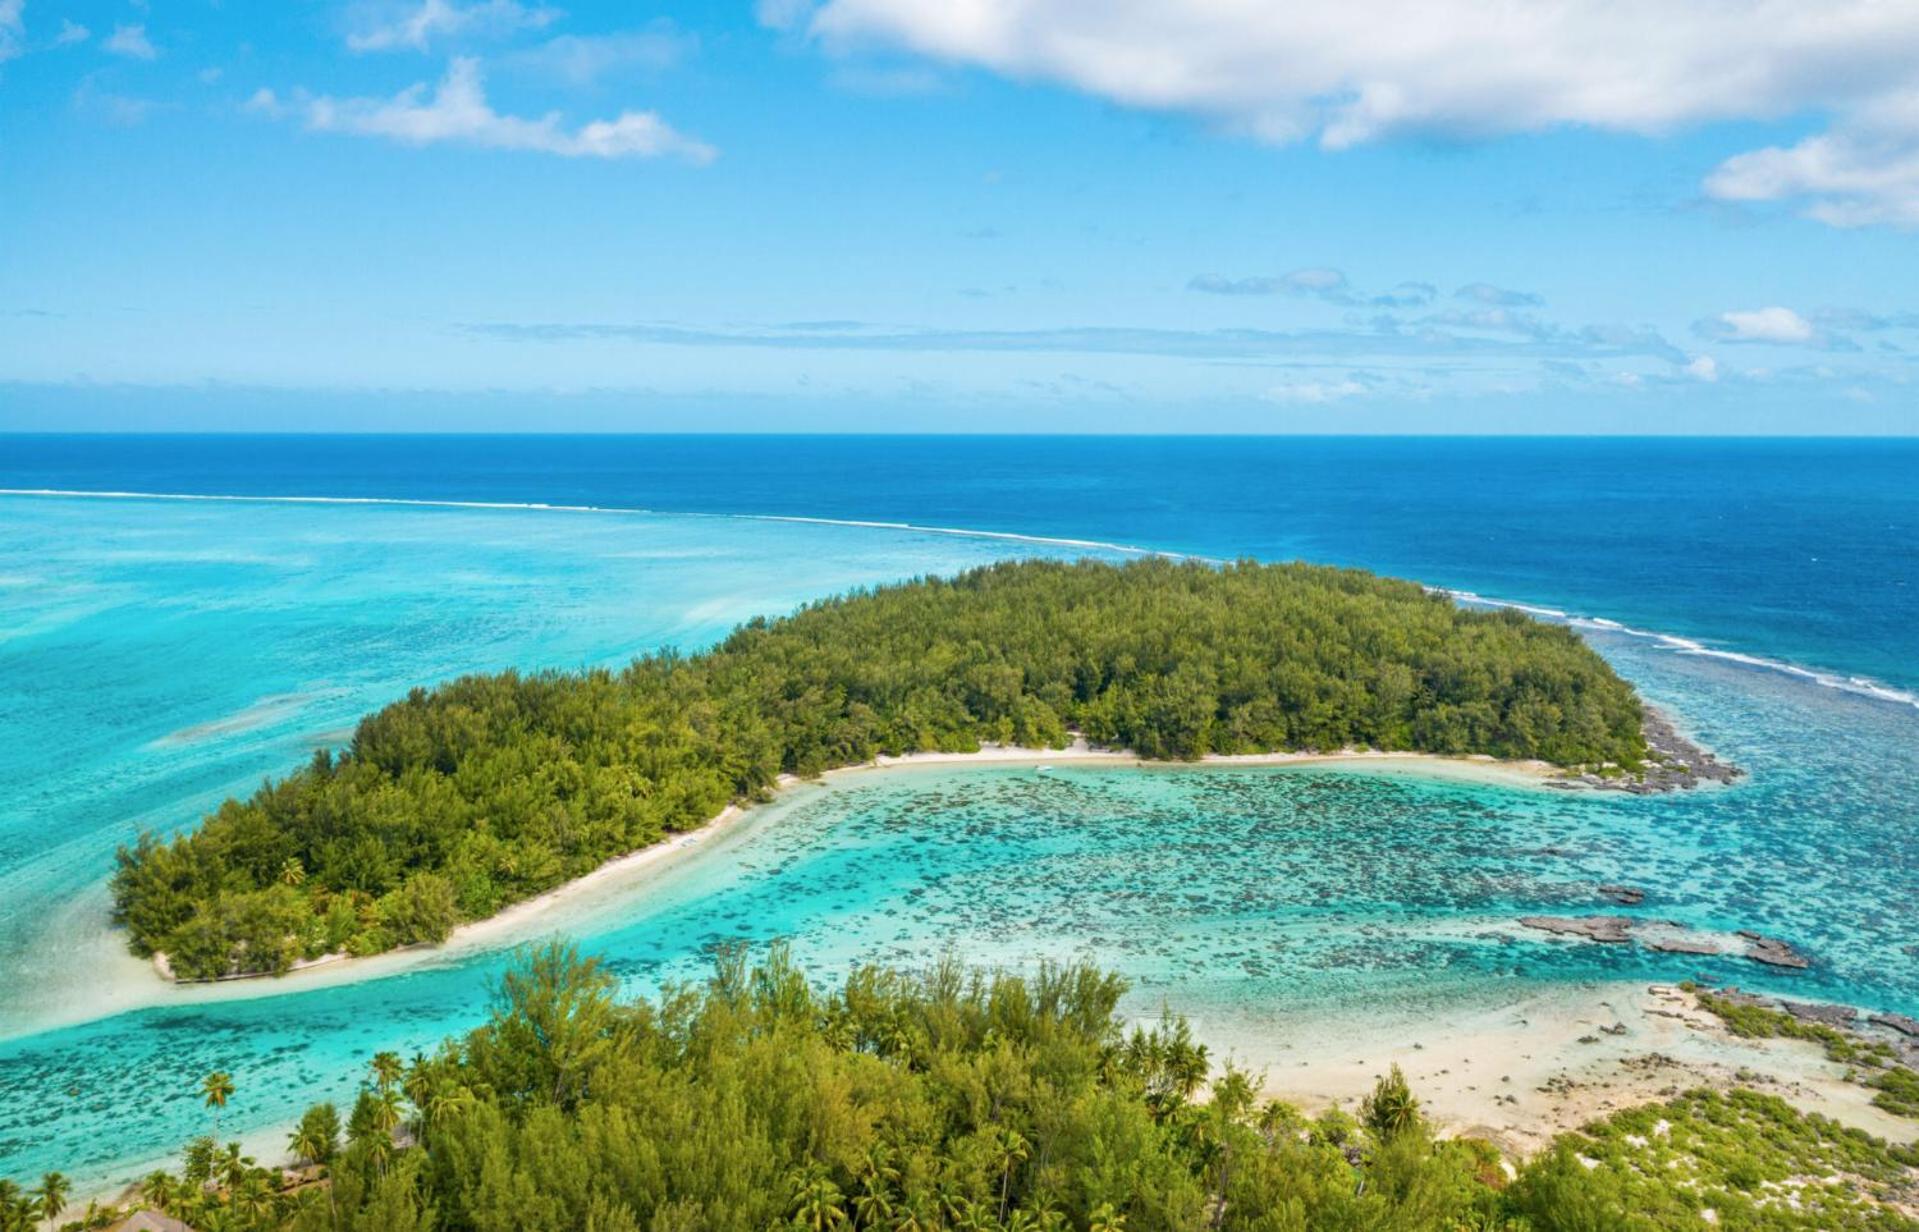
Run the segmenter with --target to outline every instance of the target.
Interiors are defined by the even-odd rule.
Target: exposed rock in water
[[[1589,772],[1558,780],[1561,785],[1578,785],[1642,795],[1695,788],[1705,782],[1730,783],[1745,774],[1737,767],[1721,761],[1712,753],[1682,736],[1667,716],[1648,705],[1643,708],[1642,730],[1648,749],[1646,763],[1638,773],[1608,776]]]
[[[1872,1024],[1888,1028],[1910,1037],[1919,1038],[1919,1021],[1905,1015],[1889,1013],[1877,1013],[1870,1016],[1868,1021]]]
[[[1593,941],[1608,943],[1625,943],[1631,940],[1630,931],[1633,922],[1629,917],[1613,916],[1563,917],[1551,916],[1529,916],[1520,918],[1518,922],[1523,926],[1558,935],[1574,936]]]
[[[1636,906],[1644,902],[1645,894],[1643,890],[1617,885],[1602,885],[1597,888],[1599,894],[1621,905]]]
[[[1744,957],[1767,965],[1792,969],[1805,969],[1811,966],[1811,960],[1797,951],[1787,942],[1742,931],[1739,935],[1748,939],[1749,943]]]
[[[1698,955],[1718,955],[1726,953],[1723,947],[1709,940],[1675,936],[1646,941],[1647,949],[1659,952]]]
[[[1780,1005],[1783,1010],[1798,1020],[1838,1028],[1852,1027],[1858,1017],[1858,1010],[1848,1006],[1825,1003],[1806,1003],[1781,1000]]]

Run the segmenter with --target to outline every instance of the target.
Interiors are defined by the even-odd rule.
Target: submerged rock
[[[1618,885],[1602,885],[1597,888],[1599,894],[1621,905],[1637,906],[1644,902],[1645,895],[1644,890]]]
[[[1707,939],[1680,936],[1669,936],[1650,940],[1645,943],[1648,949],[1658,952],[1698,955],[1719,955],[1725,952],[1724,947]]]
[[[1633,922],[1629,917],[1615,916],[1561,917],[1557,916],[1526,916],[1518,920],[1522,926],[1558,935],[1573,936],[1602,943],[1624,943],[1631,940],[1630,933]]]
[[[1791,969],[1808,969],[1812,961],[1785,941],[1741,930],[1740,935],[1750,941],[1744,956],[1751,960],[1772,966]]]

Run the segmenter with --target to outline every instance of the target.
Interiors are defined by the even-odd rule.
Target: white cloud
[[[563,35],[509,57],[510,65],[577,86],[591,85],[610,73],[631,70],[656,72],[670,68],[694,51],[698,41],[663,21],[647,29],[592,36]]]
[[[153,60],[158,53],[150,41],[142,24],[117,25],[114,32],[103,41],[102,46],[106,51],[117,55],[144,60]]]
[[[1468,300],[1495,307],[1536,307],[1544,304],[1543,297],[1535,293],[1509,289],[1482,282],[1476,282],[1459,288],[1455,293],[1456,298]]]
[[[1748,202],[1803,201],[1807,215],[1839,227],[1881,224],[1919,228],[1919,125],[1910,134],[1888,134],[1875,139],[1843,134],[1814,135],[1790,147],[1770,147],[1729,158],[1706,180],[1707,193],[1722,200]]]
[[[1831,223],[1919,223],[1919,5],[1905,0],[1561,0],[1492,4],[1479,0],[1348,0],[1344,3],[1264,3],[1252,0],[952,0],[935,5],[915,0],[759,0],[762,22],[804,31],[834,51],[904,50],[1021,79],[1061,83],[1130,106],[1188,113],[1272,142],[1314,141],[1333,150],[1409,132],[1481,137],[1574,125],[1643,135],[1725,120],[1772,120],[1815,111],[1833,116],[1833,132],[1787,149],[1742,154],[1711,175],[1706,191],[1733,201],[1804,200],[1811,215]]]
[[[55,46],[67,46],[85,42],[90,36],[90,29],[67,18],[63,18],[61,28],[54,40]]]
[[[1271,387],[1262,395],[1267,401],[1287,404],[1324,405],[1374,393],[1374,385],[1351,377],[1342,380],[1294,382]]]
[[[24,0],[0,0],[0,64],[20,55],[24,39]]]
[[[1710,334],[1725,341],[1785,344],[1803,344],[1813,342],[1820,336],[1814,326],[1798,313],[1786,307],[1773,306],[1760,309],[1724,312],[1713,322],[1708,323]]]
[[[1717,361],[1712,356],[1701,354],[1686,364],[1684,370],[1691,376],[1708,383],[1717,382],[1719,375]]]
[[[499,114],[486,101],[478,60],[458,57],[429,97],[426,83],[417,84],[390,98],[338,98],[300,94],[285,102],[270,90],[259,90],[247,104],[249,110],[271,116],[298,115],[309,130],[378,137],[416,146],[447,142],[494,149],[541,152],[566,157],[615,158],[676,156],[700,165],[717,157],[713,147],[677,132],[655,113],[627,111],[610,120],[596,120],[569,131],[555,112],[531,119]]]
[[[364,3],[357,6],[353,31],[347,35],[347,47],[356,52],[403,50],[425,51],[436,38],[494,37],[522,30],[543,28],[562,16],[559,10],[541,6],[528,7],[515,0],[487,0],[465,5],[449,0],[424,0],[420,3]]]

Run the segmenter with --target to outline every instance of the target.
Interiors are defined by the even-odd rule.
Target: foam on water
[[[381,497],[346,497],[282,495],[255,495],[0,488],[0,496],[21,496],[121,500],[148,500],[368,506],[660,516],[662,511],[643,508],[537,502],[500,502]],[[907,522],[814,517],[771,514],[684,512],[673,515],[908,532],[993,540],[1044,547],[1061,547],[1136,555],[1178,556],[1182,554],[1094,540],[1020,534],[993,530],[923,525]]]
[[[1574,614],[1560,608],[1482,595],[1470,590],[1429,587],[1469,605],[1511,609],[1581,627],[1604,629],[1657,640],[1668,647],[1686,653],[1720,657],[1755,667],[1798,675],[1816,684],[1919,708],[1919,694],[1861,676],[1841,674],[1754,654],[1711,647],[1693,639],[1656,631],[1634,628],[1608,618]],[[660,516],[659,511],[644,508],[526,502],[459,501],[410,498],[215,494],[0,488],[0,496],[376,506]],[[1219,563],[1219,558],[1098,540],[1020,534],[986,529],[930,525],[893,521],[825,518],[775,514],[690,512],[676,515],[906,532],[991,540],[1047,548],[1066,548],[1127,555],[1154,555]],[[253,563],[286,564],[262,560]]]

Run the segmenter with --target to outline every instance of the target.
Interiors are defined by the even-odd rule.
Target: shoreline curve
[[[1348,749],[1324,752],[1278,752],[1258,754],[1210,754],[1194,762],[1146,759],[1128,750],[1093,747],[1081,737],[1065,748],[1046,749],[988,744],[973,753],[920,752],[880,756],[872,761],[834,768],[808,780],[783,773],[765,801],[735,802],[696,828],[672,833],[652,844],[615,857],[588,872],[534,896],[512,903],[493,915],[457,925],[441,944],[416,944],[361,957],[339,952],[296,962],[287,972],[232,974],[208,980],[177,980],[161,952],[154,955],[149,967],[159,981],[179,990],[238,985],[265,988],[321,971],[345,983],[392,973],[416,963],[455,954],[503,947],[503,935],[528,926],[559,907],[589,899],[597,891],[616,893],[639,888],[645,881],[719,839],[733,835],[742,823],[798,785],[825,785],[851,776],[925,768],[1032,766],[1042,770],[1057,764],[1109,766],[1167,771],[1326,765],[1348,768],[1363,767],[1539,791],[1563,782],[1564,768],[1538,760],[1504,760],[1485,755],[1453,756],[1427,753]]]

